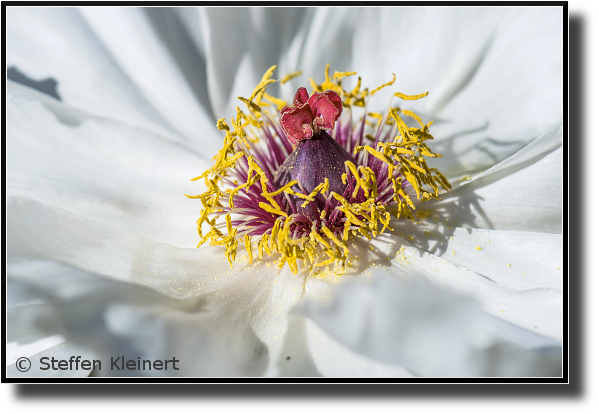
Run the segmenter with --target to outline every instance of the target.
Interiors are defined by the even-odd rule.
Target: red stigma
[[[286,106],[280,111],[281,115],[280,122],[283,129],[289,142],[296,146],[301,141],[310,138],[322,129],[329,130],[333,129],[343,110],[343,105],[341,99],[337,93],[331,90],[328,90],[322,93],[315,92],[309,97],[306,88],[300,87],[295,94],[293,102],[293,107]]]

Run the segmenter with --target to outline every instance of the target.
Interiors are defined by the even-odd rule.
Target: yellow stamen
[[[298,72],[294,72],[283,77],[280,81],[281,84],[284,84],[297,77],[301,76],[304,73],[301,71],[296,71]]]
[[[333,80],[339,80],[345,77],[352,76],[357,74],[357,72],[339,72],[335,71],[333,75]]]
[[[259,202],[259,206],[263,209],[268,212],[286,217],[288,217],[287,213],[283,212],[279,207],[278,209],[267,204],[263,202]]]
[[[427,92],[417,95],[408,95],[401,93],[395,93],[394,95],[404,100],[417,100],[427,96],[428,94],[428,92]]]
[[[394,84],[396,80],[396,76],[393,72],[392,74],[393,76],[393,80],[384,84],[380,86],[374,90],[370,92],[370,95],[373,95],[378,91],[382,89],[387,86],[390,86]]]
[[[269,106],[278,111],[288,103],[266,93],[267,87],[276,81],[272,77],[276,66],[271,66],[248,98],[239,97],[250,112],[246,113],[238,108],[231,128],[224,118],[218,120],[216,127],[224,133],[223,147],[214,158],[214,165],[192,181],[204,178],[208,189],[200,195],[186,195],[186,197],[200,200],[203,206],[196,224],[201,245],[208,241],[213,245],[224,247],[227,260],[231,266],[236,257],[239,242],[243,239],[250,265],[254,262],[249,227],[233,227],[232,214],[236,214],[234,200],[240,191],[252,192],[259,186],[264,201],[258,203],[259,208],[275,216],[272,227],[257,240],[258,257],[279,253],[278,266],[288,265],[293,273],[299,273],[298,261],[306,260],[307,268],[327,266],[335,263],[345,267],[349,257],[349,235],[371,238],[391,229],[391,213],[377,199],[380,190],[375,172],[367,166],[346,162],[346,170],[340,178],[345,186],[349,183],[348,173],[356,179],[352,196],[355,200],[362,188],[361,202],[351,202],[335,192],[329,192],[330,183],[327,178],[308,194],[298,193],[291,188],[299,183],[297,179],[274,191],[265,171],[251,155],[257,144],[262,145],[261,136],[255,133],[255,128],[265,127],[265,117],[270,115]],[[434,138],[429,133],[430,122],[425,125],[420,117],[408,109],[390,108],[388,117],[376,112],[368,112],[365,122],[377,128],[396,126],[399,134],[392,142],[378,142],[375,148],[365,145],[354,148],[354,154],[363,151],[387,164],[389,184],[394,192],[390,196],[397,204],[397,214],[415,220],[410,209],[415,209],[414,203],[402,187],[404,177],[414,190],[418,199],[424,201],[438,197],[439,186],[448,190],[450,186],[446,178],[435,169],[428,167],[425,157],[434,158],[442,156],[432,152],[424,142]],[[319,215],[322,220],[315,221],[307,234],[298,233],[300,223],[285,204],[281,206],[277,200],[288,200],[287,194],[303,199],[303,207],[314,201],[318,194],[333,198],[340,203],[335,209],[342,214],[341,221],[343,227],[327,228],[327,210],[320,208]],[[369,92],[368,88],[362,88],[360,76],[351,92],[343,89],[342,80],[356,72],[335,72],[331,77],[328,64],[325,69],[325,80],[320,85],[310,78],[311,89],[320,92],[329,89],[339,93],[345,107],[364,107],[367,97],[394,83],[396,78]],[[245,156],[247,160],[246,182],[238,183],[235,173],[246,165],[237,161]],[[421,128],[408,127],[400,115],[412,117]],[[410,95],[395,93],[397,97],[406,100],[420,99],[428,94]],[[282,78],[280,82],[284,84],[302,73],[297,71]],[[223,180],[234,185],[222,192]],[[202,227],[206,222],[211,228],[203,236]],[[365,138],[375,142],[375,137],[367,134]],[[225,223],[216,219],[225,214]],[[218,229],[223,227],[227,230],[225,235]]]
[[[247,99],[242,97],[238,97],[239,100],[245,103],[248,107],[248,109],[251,109],[257,112],[261,112],[261,110],[260,106],[251,101]]]

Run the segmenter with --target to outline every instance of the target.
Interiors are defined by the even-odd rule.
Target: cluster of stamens
[[[386,114],[365,112],[366,98],[386,86],[392,85],[396,79],[372,91],[361,89],[361,78],[350,92],[343,89],[341,80],[355,72],[336,73],[330,78],[327,64],[324,82],[319,85],[310,79],[314,93],[310,96],[305,88],[297,89],[292,106],[267,94],[265,88],[276,80],[271,79],[275,66],[268,70],[249,98],[238,98],[247,105],[248,114],[237,108],[237,116],[232,120],[233,130],[223,118],[217,122],[218,129],[225,132],[224,145],[217,155],[214,166],[193,180],[205,179],[208,190],[199,195],[187,197],[201,200],[203,207],[197,226],[200,239],[198,247],[208,241],[213,245],[222,245],[231,266],[236,257],[239,242],[243,241],[251,265],[255,249],[260,259],[266,254],[280,254],[279,268],[287,263],[294,274],[299,271],[298,260],[306,269],[337,264],[346,267],[349,254],[349,237],[373,238],[391,228],[391,213],[414,220],[411,209],[416,209],[412,197],[425,201],[438,197],[440,187],[450,189],[449,183],[436,169],[428,167],[424,157],[441,157],[428,148],[424,141],[434,138],[429,133],[430,122],[425,125],[419,117],[410,111],[392,107]],[[351,107],[364,108],[364,114],[354,126],[351,117]],[[411,116],[421,127],[408,127],[400,115]],[[403,100],[419,99],[427,95],[396,95]],[[279,121],[268,109],[273,106],[281,115]],[[349,117],[339,118],[344,108],[348,109]],[[300,74],[296,73],[282,79],[281,84]],[[210,228],[205,234],[202,228],[206,223]]]

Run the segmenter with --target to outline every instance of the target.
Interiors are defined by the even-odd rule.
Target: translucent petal
[[[218,117],[231,117],[235,112],[235,106],[239,105],[238,96],[248,97],[267,69],[272,65],[278,65],[274,78],[279,79],[288,74],[300,70],[304,71],[303,81],[292,81],[284,86],[283,98],[290,103],[298,86],[308,86],[304,77],[316,77],[320,81],[324,80],[323,72],[326,64],[330,62],[333,70],[346,70],[350,58],[352,33],[359,10],[350,8],[341,9],[337,8],[298,9],[290,8],[208,8],[203,12],[210,28],[205,33],[209,91],[214,113]],[[269,93],[279,95],[277,84],[269,88]]]
[[[493,321],[481,321],[476,307],[472,301],[428,285],[406,281],[399,283],[380,270],[375,270],[376,276],[371,284],[356,283],[343,285],[325,305],[309,301],[296,310],[317,323],[321,329],[352,350],[382,362],[403,365],[416,375],[431,376],[481,376],[508,375],[512,376],[561,375],[561,347],[558,342],[537,341],[538,350],[505,341],[506,335],[499,340],[488,332],[481,332],[479,325],[498,327]],[[313,359],[326,360],[331,358],[335,347],[323,346],[313,350]],[[486,337],[487,343],[483,345],[480,337]],[[351,364],[345,372],[353,372]],[[361,370],[357,369],[354,375],[361,375]],[[513,363],[519,361],[520,365]]]
[[[7,183],[9,195],[22,195],[63,208],[80,215],[136,232],[162,242],[189,247],[195,246],[199,240],[195,223],[199,215],[198,202],[186,198],[183,194],[195,194],[202,191],[204,185],[189,181],[210,165],[208,160],[184,147],[153,133],[99,117],[94,117],[9,81],[7,87],[8,94],[7,111]]]
[[[518,269],[527,268],[532,286],[524,288],[518,280],[511,282],[509,278],[525,278],[524,271],[519,275],[508,271],[499,279],[505,283],[504,286],[491,278],[503,269],[507,269],[507,263],[497,263],[498,271],[489,271],[492,267],[483,265],[482,260],[492,260],[486,257],[473,263],[473,268],[455,264],[444,257],[440,257],[423,251],[394,236],[386,236],[375,239],[372,243],[382,264],[385,257],[392,257],[389,268],[386,264],[381,268],[402,280],[419,279],[476,299],[484,311],[529,330],[554,339],[560,339],[563,335],[563,296],[562,291],[554,287],[561,276],[561,271],[556,268],[551,272],[544,271],[549,265],[540,267],[531,262],[518,264]],[[539,245],[528,246],[522,245],[522,250],[530,250]],[[557,250],[557,246],[552,246],[551,251]],[[524,244],[525,238],[518,239]],[[474,248],[475,252],[482,253]],[[403,249],[398,248],[403,244]]]
[[[227,320],[239,320],[250,326],[259,338],[268,346],[270,361],[277,361],[286,330],[288,310],[299,302],[303,295],[304,275],[293,275],[287,266],[279,272],[277,266],[278,258],[268,257],[248,267],[247,257],[240,251],[233,268],[230,268],[222,248],[205,246],[199,249],[183,249],[155,242],[137,234],[108,226],[29,199],[16,197],[10,198],[7,206],[8,228],[8,253],[9,263],[20,263],[38,260],[55,260],[112,279],[144,285],[171,297],[183,297],[205,295],[211,299],[211,309]]]
[[[362,378],[375,377],[383,377],[404,378],[413,376],[410,372],[399,366],[383,363],[353,351],[344,346],[334,339],[311,319],[298,315],[292,315],[285,341],[285,347],[282,352],[278,365],[278,376],[315,376],[338,377],[358,377]]]
[[[451,226],[487,228],[491,229],[532,231],[552,233],[562,233],[562,223],[563,151],[561,145],[561,126],[551,130],[514,155],[473,179],[440,196],[443,201],[434,201],[420,207],[438,213],[438,222]]]
[[[186,145],[195,150],[208,150],[200,143],[206,140],[206,131],[200,126],[213,124],[213,119],[204,110],[200,97],[207,97],[205,85],[197,79],[202,78],[204,61],[196,50],[192,42],[187,42],[187,50],[167,49],[168,39],[164,39],[162,34],[169,34],[163,16],[150,9],[130,8],[93,8],[80,8],[85,20],[103,44],[112,57],[157,111],[183,138]],[[195,64],[198,68],[192,73],[190,63],[182,60],[194,54],[199,56]],[[185,43],[181,40],[171,45],[180,47]],[[203,89],[194,94],[197,84],[202,85]],[[178,26],[171,23],[171,32]],[[169,21],[177,18],[171,15]],[[215,140],[214,145],[217,146],[219,140]]]
[[[212,145],[218,147],[218,136],[204,135],[206,131],[201,125],[214,123],[203,108],[207,108],[206,93],[195,96],[190,91],[199,90],[194,84],[202,81],[202,64],[196,62],[196,78],[190,79],[184,71],[189,65],[177,58],[184,54],[189,62],[196,54],[201,62],[203,58],[186,39],[180,28],[169,33],[180,33],[179,50],[184,44],[191,47],[183,53],[166,49],[163,41],[169,44],[150,17],[158,18],[161,12],[157,9],[145,12],[136,8],[84,11],[74,8],[11,8],[8,12],[7,41],[7,67],[14,67],[25,76],[38,81],[49,77],[57,81],[57,91],[61,99],[70,104],[96,115],[117,120],[129,125],[157,132],[170,139],[196,149]],[[161,9],[167,15],[163,20],[173,17],[171,12]]]
[[[99,374],[113,376],[119,375],[130,376],[144,375],[155,376],[172,375],[191,376],[195,375],[224,376],[260,375],[267,363],[268,355],[264,346],[244,321],[227,319],[214,310],[215,298],[200,297],[183,299],[172,299],[148,288],[107,279],[62,265],[37,262],[11,266],[8,271],[9,277],[33,290],[42,298],[51,301],[55,317],[61,321],[68,336],[71,340],[102,353],[102,369],[98,370]],[[179,365],[171,365],[169,370],[122,370],[114,369],[112,362],[121,355],[124,360],[170,360],[174,358],[179,360]]]
[[[445,157],[437,162],[442,171],[452,174],[488,167],[509,156],[561,120],[562,116],[563,14],[559,8],[466,8],[373,8],[364,10],[353,41],[352,70],[358,71],[370,85],[378,85],[390,81],[392,72],[397,75],[397,82],[390,88],[408,94],[429,93],[429,97],[416,101],[398,101],[400,107],[413,110],[423,117],[424,122],[435,120],[430,132],[437,138],[430,146]],[[380,110],[387,105],[390,93],[385,94],[383,90],[370,99],[369,108]]]

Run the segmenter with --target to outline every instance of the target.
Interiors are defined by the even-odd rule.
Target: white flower
[[[33,79],[55,78],[59,100],[12,81],[7,81],[7,229],[10,309],[9,342],[27,343],[57,333],[106,357],[123,355],[127,359],[180,359],[180,369],[166,375],[227,376],[246,375],[415,376],[561,375],[562,322],[562,238],[561,234],[562,142],[562,17],[560,8],[360,9],[67,9],[9,8],[7,22],[7,65]],[[233,116],[238,96],[247,96],[270,65],[277,64],[278,77],[297,70],[317,78],[328,61],[334,70],[356,70],[372,87],[387,82],[392,72],[397,75],[396,89],[408,93],[430,92],[430,96],[409,107],[434,123],[434,150],[445,155],[434,166],[453,177],[454,187],[437,202],[428,202],[416,223],[403,220],[393,233],[356,245],[364,250],[355,272],[325,279],[278,269],[270,258],[249,266],[240,259],[231,270],[221,248],[203,246],[196,250],[198,203],[182,196],[199,192],[191,178],[207,168],[222,142],[215,119]],[[369,108],[385,108],[389,95],[379,93],[370,100]],[[165,371],[111,372],[105,369],[103,375],[162,375]],[[289,98],[299,84],[296,80],[280,89]]]

